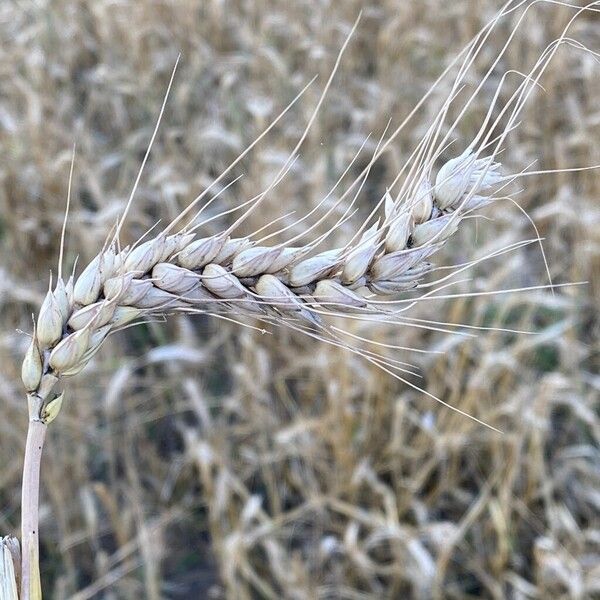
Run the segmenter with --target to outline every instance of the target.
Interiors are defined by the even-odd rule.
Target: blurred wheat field
[[[278,328],[269,335],[199,315],[143,325],[115,335],[83,373],[70,381],[59,427],[51,427],[42,469],[41,529],[42,577],[47,598],[241,598],[423,598],[600,598],[600,345],[600,174],[593,170],[526,177],[516,198],[539,227],[554,283],[588,282],[558,289],[491,295],[485,292],[548,284],[540,249],[534,244],[475,266],[451,292],[480,294],[421,303],[410,316],[443,323],[537,331],[533,336],[455,327],[456,335],[421,328],[381,326],[371,332],[381,341],[429,351],[397,355],[420,365],[424,389],[505,432],[499,435],[431,401],[352,354]],[[72,144],[77,143],[72,209],[67,240],[67,262],[93,258],[126,202],[178,52],[182,59],[165,116],[123,237],[135,240],[158,220],[168,222],[218,175],[262,130],[316,73],[319,79],[231,177],[244,173],[215,203],[214,212],[236,206],[268,186],[299,138],[342,44],[360,10],[364,13],[328,96],[292,170],[243,228],[251,232],[277,216],[296,233],[294,222],[319,203],[370,134],[366,149],[372,151],[389,122],[397,126],[459,51],[502,5],[491,1],[235,1],[71,2],[1,3],[0,8],[0,362],[2,369],[0,439],[0,533],[18,530],[21,464],[27,417],[19,370],[32,320],[57,261]],[[509,168],[563,169],[600,163],[600,68],[590,54],[568,47],[557,54],[500,158]],[[536,234],[516,206],[499,201],[458,232],[435,260],[438,265],[458,264]],[[533,8],[489,84],[488,103],[505,70],[526,72],[573,15],[571,7],[542,3]],[[449,92],[441,88],[376,164],[359,198],[357,219],[371,211]],[[570,34],[595,52],[600,49],[600,16],[589,12],[579,17]],[[461,147],[474,136],[488,106],[480,101],[463,119],[457,138]],[[505,41],[492,36],[468,83],[475,86]],[[354,233],[355,220],[334,234],[342,241]],[[506,37],[517,18],[503,22]]]

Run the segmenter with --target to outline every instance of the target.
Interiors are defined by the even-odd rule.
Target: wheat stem
[[[39,497],[40,469],[43,449],[47,426],[40,418],[41,401],[35,397],[29,396],[30,412],[23,471],[21,507],[22,512],[21,525],[22,558],[21,569],[21,593],[20,600],[41,600],[41,594],[39,564]]]

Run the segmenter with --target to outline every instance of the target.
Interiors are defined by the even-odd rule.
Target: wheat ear
[[[228,231],[202,239],[185,230],[169,235],[161,234],[136,246],[119,251],[113,243],[95,257],[76,280],[58,278],[54,288],[48,291],[40,309],[34,333],[23,363],[22,378],[29,396],[37,403],[40,419],[46,423],[55,418],[61,400],[49,399],[57,380],[80,372],[97,352],[108,335],[139,319],[146,319],[169,313],[203,312],[253,316],[267,320],[299,321],[316,328],[323,327],[322,315],[327,313],[352,312],[363,316],[386,314],[386,309],[379,306],[376,299],[414,288],[433,266],[428,260],[456,230],[463,214],[492,201],[491,188],[503,180],[497,163],[475,158],[470,151],[446,163],[439,171],[436,186],[421,178],[412,197],[393,200],[388,191],[384,197],[384,215],[347,246],[314,253],[314,242],[303,246],[275,245],[258,245],[249,237],[232,237]],[[462,201],[467,194],[471,198],[465,205]]]

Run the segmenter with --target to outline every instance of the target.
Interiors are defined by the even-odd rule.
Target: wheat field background
[[[437,404],[351,354],[279,328],[270,335],[200,315],[141,325],[115,335],[83,373],[70,380],[62,413],[50,430],[42,468],[41,557],[45,597],[56,599],[195,598],[493,599],[600,598],[600,319],[600,174],[594,170],[533,176],[522,180],[515,198],[541,231],[553,282],[586,284],[518,293],[464,296],[421,303],[410,316],[445,323],[536,331],[531,335],[450,326],[456,335],[409,325],[373,329],[377,340],[434,352],[397,354],[419,365],[425,390],[503,431],[498,434]],[[484,0],[274,1],[210,0],[1,2],[0,6],[0,533],[18,531],[20,480],[27,414],[19,372],[33,312],[37,311],[57,261],[72,145],[78,143],[65,259],[86,264],[98,251],[125,204],[151,133],[177,54],[183,53],[164,120],[123,236],[131,242],[159,220],[170,221],[242,151],[316,73],[317,81],[232,176],[245,175],[214,202],[214,212],[235,206],[267,187],[298,139],[355,18],[363,12],[333,85],[293,169],[244,227],[246,233],[294,210],[278,224],[291,225],[321,200],[370,133],[366,148],[372,151],[390,119],[397,126],[466,43],[497,11],[501,3]],[[568,47],[557,54],[500,158],[508,169],[560,169],[600,164],[600,68],[591,54]],[[504,71],[526,71],[574,13],[571,8],[547,3],[533,8],[504,58],[454,136],[461,148],[472,139]],[[435,258],[438,264],[457,264],[536,234],[515,205],[501,201],[464,226]],[[533,244],[474,267],[452,290],[456,295],[548,284],[540,248]],[[376,164],[360,197],[358,215],[334,234],[341,243],[378,201],[446,97],[443,85]],[[511,17],[492,36],[466,83],[475,86],[517,20]],[[600,16],[590,12],[579,17],[570,34],[591,49],[600,52]]]

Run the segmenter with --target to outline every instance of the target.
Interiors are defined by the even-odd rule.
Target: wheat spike
[[[396,321],[395,295],[416,288],[433,267],[430,258],[446,243],[467,215],[493,201],[517,176],[502,175],[500,163],[496,159],[508,134],[518,126],[517,117],[560,45],[568,43],[567,29],[552,43],[492,120],[506,76],[502,78],[477,136],[458,156],[444,162],[434,175],[434,167],[447,146],[449,138],[505,52],[511,38],[451,124],[440,133],[467,72],[501,18],[514,10],[507,5],[471,42],[435,83],[432,90],[462,58],[448,98],[419,144],[388,189],[395,189],[402,176],[404,180],[394,198],[388,190],[360,229],[345,246],[316,252],[332,231],[347,220],[372,166],[430,94],[426,93],[417,106],[384,143],[382,137],[367,167],[318,222],[286,243],[269,246],[254,237],[234,237],[234,230],[257,208],[289,170],[330,85],[350,36],[346,41],[305,130],[284,166],[263,194],[242,204],[247,210],[226,230],[210,237],[197,237],[199,210],[191,225],[179,226],[208,190],[196,198],[161,234],[121,249],[118,236],[132,201],[142,168],[112,238],[76,279],[63,280],[61,267],[54,289],[49,290],[39,312],[32,341],[22,367],[23,382],[30,396],[44,407],[57,380],[81,372],[110,334],[137,321],[173,313],[203,313],[235,316],[246,315],[316,333],[319,338],[340,344],[340,338],[324,322],[324,315],[352,315],[355,319]],[[342,216],[327,234],[299,246],[297,242],[331,214],[348,195],[354,194]],[[393,361],[367,351],[365,357],[382,367],[397,369]],[[253,144],[216,180],[215,184],[251,149]],[[165,107],[166,96],[152,138],[153,142]]]
[[[75,281],[65,283],[61,277],[47,296],[38,318],[36,330],[23,365],[23,380],[29,392],[45,399],[58,378],[79,373],[91,359],[109,334],[138,319],[146,319],[167,313],[204,312],[256,316],[283,322],[297,320],[316,328],[322,327],[322,313],[354,312],[361,315],[380,315],[384,311],[372,299],[413,289],[432,267],[428,260],[454,232],[462,217],[491,185],[499,183],[497,162],[482,183],[475,181],[472,173],[481,163],[469,157],[458,169],[454,164],[450,179],[439,178],[436,186],[421,183],[413,196],[404,195],[394,201],[388,191],[384,199],[384,216],[347,246],[314,253],[311,244],[301,247],[257,245],[251,237],[237,238],[225,233],[199,239],[185,229],[170,235],[161,234],[138,245],[119,250],[114,242],[94,258]],[[459,177],[467,180],[449,204],[447,191]],[[472,199],[457,211],[462,199],[469,195]]]

